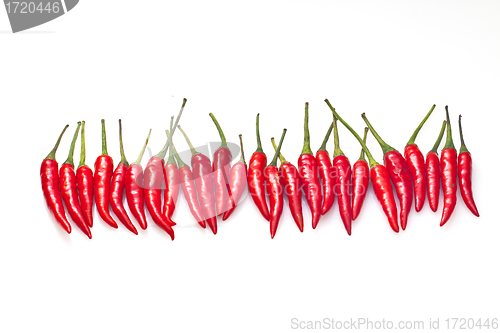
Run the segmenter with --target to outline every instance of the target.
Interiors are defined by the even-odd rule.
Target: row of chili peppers
[[[363,113],[366,124],[363,140],[338,114],[329,101],[325,100],[333,114],[333,121],[316,156],[311,150],[308,124],[309,112],[307,102],[305,108],[303,149],[298,161],[298,169],[284,158],[280,151],[286,132],[285,128],[278,146],[271,140],[276,152],[269,166],[261,145],[258,113],[256,121],[257,148],[249,163],[248,172],[244,157],[242,138],[240,134],[241,159],[231,167],[232,157],[223,132],[216,118],[210,114],[221,138],[221,145],[215,152],[211,163],[209,157],[195,150],[186,134],[178,124],[186,102],[185,98],[174,125],[172,116],[166,144],[160,152],[151,158],[144,171],[140,165],[151,131],[136,161],[129,165],[124,155],[121,122],[119,131],[121,160],[113,173],[113,162],[107,151],[105,124],[102,119],[102,154],[96,159],[94,175],[85,162],[85,122],[78,123],[70,148],[68,157],[59,170],[54,156],[68,124],[60,135],[56,144],[41,166],[42,188],[49,208],[66,231],[71,233],[71,227],[65,215],[63,202],[76,225],[91,239],[92,211],[94,198],[100,217],[113,228],[119,227],[110,214],[109,206],[123,225],[133,233],[138,233],[123,205],[123,192],[125,192],[130,211],[142,229],[147,229],[144,202],[155,223],[174,239],[172,215],[174,211],[180,184],[192,214],[203,229],[208,225],[213,233],[217,234],[217,215],[225,220],[231,215],[242,196],[248,183],[249,191],[262,216],[270,222],[271,238],[275,236],[284,204],[284,191],[288,198],[290,210],[299,230],[303,232],[302,191],[312,212],[312,227],[316,228],[321,216],[330,210],[337,196],[340,215],[347,232],[350,236],[352,222],[359,215],[371,178],[374,191],[394,231],[399,232],[397,209],[392,187],[393,183],[400,205],[401,228],[405,230],[414,195],[416,212],[421,211],[427,194],[432,211],[437,211],[441,179],[444,195],[444,205],[441,226],[447,222],[456,204],[457,172],[462,198],[474,215],[479,216],[472,194],[471,185],[472,160],[463,139],[460,115],[459,122],[461,147],[458,159],[452,140],[448,109],[437,142],[425,158],[414,142],[420,130],[433,111],[435,104],[419,125],[406,145],[404,156],[383,141]],[[346,126],[362,146],[360,157],[352,167],[339,146],[337,119]],[[171,140],[176,127],[182,132],[192,153],[191,163],[192,169],[181,160]],[[365,143],[368,130],[372,132],[383,150],[385,167],[374,160]],[[73,163],[74,149],[81,126],[81,154],[80,163],[75,175]],[[334,155],[332,161],[325,147],[333,130],[334,136]],[[436,152],[443,136],[447,127],[447,139],[440,160]],[[161,190],[164,183],[165,187],[162,210]],[[170,151],[166,164],[163,160]],[[281,164],[278,170],[277,163],[279,157]],[[266,198],[266,190],[269,201],[269,207]],[[366,152],[369,166],[364,156]]]

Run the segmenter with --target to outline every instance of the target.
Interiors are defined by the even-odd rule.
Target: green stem
[[[383,141],[381,137],[380,137],[366,117],[365,113],[362,113],[362,117],[372,133],[380,145],[383,151],[384,155],[389,152],[396,150],[397,149],[395,149]]]
[[[288,162],[285,158],[281,153],[281,151],[279,156],[280,160],[282,166],[284,163],[288,163]],[[274,137],[272,137],[271,140],[273,147],[276,153],[277,149],[277,146],[275,142]]]
[[[287,131],[286,127],[283,131],[278,147],[273,158],[273,159],[269,165],[270,166],[275,166],[276,168],[278,156],[280,155],[280,152],[285,135]]]
[[[309,154],[311,155],[313,154],[310,146],[310,136],[308,124],[309,120],[308,102],[305,103],[305,108],[304,127],[304,140],[303,149],[301,153],[301,155],[305,154]]]
[[[163,160],[166,155],[169,146],[172,141],[172,137],[179,122],[185,106],[187,100],[188,99],[184,98],[183,103],[175,121],[175,123],[168,137],[166,144],[158,154],[154,156]]]
[[[423,126],[434,110],[436,106],[435,103],[428,112],[424,118],[418,126],[410,138],[406,146],[415,144],[414,142],[419,132]]]
[[[318,150],[319,151],[327,151],[326,149],[326,145],[331,135],[331,133],[333,129],[333,121],[329,128],[322,143],[322,144]]]
[[[151,129],[150,129],[146,140],[140,153],[136,161],[133,163],[132,164],[140,165],[146,148],[147,147],[151,132]]]
[[[103,119],[101,120],[102,132],[102,155],[108,155],[107,146],[106,134],[105,125],[105,120]]]
[[[446,120],[444,120],[438,137],[433,147],[430,151],[430,152],[434,152],[437,153],[437,150],[441,142],[444,135],[444,132],[446,128],[447,123]]]
[[[86,153],[85,140],[85,121],[82,121],[81,126],[81,145],[80,160],[78,168],[85,166]]]
[[[228,148],[225,136],[222,129],[214,115],[211,113],[209,113],[209,114],[213,121],[216,127],[221,139],[221,146],[218,148]]]
[[[461,121],[462,116],[460,114],[459,117],[459,128],[460,138],[461,142],[460,153],[466,152],[470,154],[470,153],[465,144],[463,136]]]
[[[125,156],[123,145],[122,134],[122,128],[121,119],[119,119],[119,135],[120,151],[121,159],[118,165],[123,164],[126,166],[130,165],[129,164]]]
[[[325,101],[331,110],[334,116],[352,133],[361,145],[367,156],[369,160],[370,166],[370,167],[374,167],[374,166],[379,164],[380,163],[376,162],[366,145],[358,134],[342,119],[332,106],[328,100],[329,99],[325,99]]]
[[[199,154],[194,147],[189,139],[187,135],[184,131],[180,125],[177,126],[183,135],[188,145],[193,156],[197,154]]]
[[[68,156],[66,160],[63,164],[70,164],[72,167],[74,164],[73,158],[75,146],[76,142],[79,132],[81,124],[79,121],[76,129],[71,143],[69,152]]]
[[[178,165],[179,169],[186,166],[188,165],[184,163],[180,157],[173,143],[173,141],[171,145],[171,146],[173,154],[174,155]]]
[[[242,134],[239,134],[240,145],[241,157],[239,161],[239,163],[242,163],[246,165],[246,163],[244,153],[242,137]]]
[[[171,148],[169,151],[169,157],[167,161],[167,164],[173,164],[177,163],[175,161],[173,150]],[[175,116],[172,116],[170,122],[170,127],[169,131],[172,132],[174,117]],[[172,148],[173,146],[173,139],[170,146]]]
[[[367,127],[365,127],[364,132],[363,139],[363,141],[366,145],[367,134],[369,130],[369,128]],[[364,150],[362,147],[361,151],[360,156],[358,160],[359,161],[361,160],[366,161],[365,156]]]
[[[455,148],[452,137],[452,132],[450,119],[449,116],[448,107],[446,104],[445,108],[446,112],[447,130],[447,135],[445,145],[443,148],[444,149],[454,149],[455,151]]]
[[[260,131],[259,120],[260,113],[258,113],[256,117],[256,128],[257,144],[257,148],[255,152],[263,153],[264,154],[262,147],[260,135]]]
[[[68,125],[66,125],[60,135],[55,145],[51,151],[47,156],[45,159],[56,160],[55,155],[58,148],[63,135],[68,127],[70,126]]]
[[[339,137],[337,123],[337,119],[334,114],[333,119],[334,138],[334,157],[340,156],[344,156],[344,154],[339,145]]]

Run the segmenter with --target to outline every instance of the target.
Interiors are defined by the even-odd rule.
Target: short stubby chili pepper
[[[277,231],[278,225],[283,209],[284,203],[282,183],[280,179],[279,171],[277,167],[277,161],[285,135],[287,130],[284,128],[279,144],[272,161],[266,168],[264,172],[266,188],[269,197],[270,213],[270,228],[271,238],[274,238]]]
[[[245,161],[242,138],[241,133],[239,136],[240,144],[241,156],[239,161],[232,166],[229,177],[229,192],[227,208],[223,216],[223,221],[227,220],[234,211],[240,200],[243,194],[246,187],[247,177],[247,166]]]
[[[295,222],[300,231],[303,232],[304,224],[303,220],[302,207],[302,194],[300,176],[298,171],[296,167],[285,159],[285,157],[280,153],[279,157],[280,157],[281,164],[279,170],[280,178],[282,183],[284,187],[284,191],[288,199],[290,211]],[[273,137],[271,141],[276,152],[277,147]]]
[[[257,147],[256,151],[252,155],[248,167],[247,181],[250,194],[255,204],[264,218],[269,221],[269,210],[266,199],[266,195],[264,173],[267,163],[267,158],[262,148],[260,136],[259,119],[260,114],[257,114],[256,119],[256,125]]]
[[[352,171],[352,220],[355,220],[358,216],[360,212],[368,189],[369,179],[369,168],[368,164],[365,159],[364,155],[364,151],[365,150],[361,149],[361,153],[359,158],[353,166]],[[368,127],[365,127],[363,141],[366,145],[366,140],[368,131]]]
[[[206,221],[213,233],[217,234],[217,222],[215,206],[214,187],[213,182],[212,165],[209,158],[195,149],[182,127],[178,126],[179,129],[183,134],[192,154],[191,162],[192,172],[196,187],[201,210]]]
[[[148,134],[147,138],[137,159],[134,163],[130,164],[125,173],[125,191],[128,205],[131,212],[143,230],[147,229],[147,222],[144,209],[144,191],[143,170],[141,166],[141,161],[149,140],[151,132],[151,129]]]
[[[459,117],[459,128],[461,143],[460,152],[458,158],[458,175],[460,192],[463,200],[466,205],[469,209],[475,216],[479,217],[479,213],[477,208],[473,197],[471,175],[472,177],[472,160],[471,155],[464,142],[461,121],[461,114]]]
[[[58,164],[55,155],[60,143],[62,137],[69,125],[66,125],[60,135],[55,145],[52,150],[43,161],[41,164],[40,173],[42,190],[46,201],[47,206],[58,222],[67,233],[71,233],[71,227],[68,220],[67,220],[59,189],[59,181]]]
[[[335,196],[334,189],[335,177],[334,179],[335,174],[333,170],[332,162],[329,155],[328,151],[326,149],[326,145],[333,129],[333,122],[329,128],[322,144],[316,154],[316,160],[319,170],[319,174],[321,179],[323,190],[323,203],[321,209],[321,214],[323,215],[327,213],[333,205]]]
[[[440,226],[443,226],[449,219],[456,205],[457,179],[457,152],[453,143],[451,126],[449,117],[448,106],[445,106],[447,122],[447,136],[444,148],[441,153],[440,164],[440,173],[442,184],[444,203]]]
[[[173,150],[173,142],[171,142],[169,153],[169,157],[164,167],[164,174],[165,188],[164,193],[163,214],[171,219],[174,212],[176,204],[178,198],[179,190],[180,176],[178,167],[174,157]],[[170,125],[170,131],[172,131],[174,117],[172,115]]]
[[[427,153],[426,158],[426,169],[427,191],[427,195],[429,204],[432,211],[435,212],[437,211],[439,203],[440,189],[440,162],[437,150],[442,140],[443,135],[446,128],[446,121],[443,121],[442,127],[440,131],[439,135],[432,149]]]
[[[81,145],[80,160],[79,165],[76,172],[76,179],[78,194],[80,201],[80,205],[85,219],[89,227],[93,227],[93,218],[92,213],[94,200],[93,195],[94,183],[92,170],[85,163],[86,156],[85,139],[85,121],[82,121],[81,132]]]
[[[335,116],[356,138],[363,148],[369,160],[371,169],[370,173],[370,177],[375,194],[379,202],[380,203],[387,218],[390,226],[395,233],[399,232],[397,213],[397,209],[393,193],[390,176],[386,168],[375,161],[366,145],[360,137],[339,115],[326,98],[325,101]]]
[[[337,124],[337,119],[334,115],[333,123],[334,133],[334,149],[333,170],[335,174],[335,180],[334,189],[338,200],[339,208],[339,212],[345,228],[348,234],[351,235],[352,219],[352,200],[351,193],[352,171],[349,159],[344,154],[339,145],[339,138]]]
[[[67,160],[63,163],[59,171],[59,181],[61,196],[68,212],[72,219],[75,223],[90,240],[92,235],[84,216],[78,199],[76,180],[76,175],[75,175],[73,159],[75,145],[80,129],[81,123],[79,121],[72,141],[70,147],[70,149]]]
[[[434,104],[413,133],[405,147],[404,154],[405,159],[408,165],[413,183],[415,202],[415,209],[418,213],[423,207],[425,202],[426,190],[426,168],[424,156],[417,145],[415,144],[415,140],[419,132],[431,114],[434,110],[436,105]]]
[[[228,148],[225,136],[217,120],[211,112],[210,115],[216,127],[221,139],[221,146],[214,152],[213,161],[213,173],[215,193],[216,209],[217,216],[221,215],[226,211],[229,189],[229,175],[231,167],[232,154]]]
[[[303,186],[303,190],[312,215],[312,227],[315,229],[319,221],[321,214],[322,199],[321,186],[318,175],[318,171],[316,159],[312,152],[310,145],[310,139],[308,123],[309,117],[308,106],[310,105],[306,102],[305,106],[304,129],[304,143],[302,152],[298,160],[298,168]]]
[[[113,159],[108,155],[107,148],[105,125],[104,119],[101,120],[102,130],[102,154],[96,158],[94,169],[94,194],[96,206],[100,216],[107,224],[114,228],[118,228],[118,226],[110,214],[109,208],[110,184],[113,173]]]
[[[193,216],[202,228],[206,228],[206,222],[201,209],[197,196],[196,187],[194,182],[192,173],[190,167],[184,163],[178,154],[172,141],[171,146],[179,167],[180,183],[185,197],[191,212]]]
[[[114,172],[112,177],[111,184],[110,205],[113,211],[118,218],[127,229],[133,233],[137,235],[138,234],[137,230],[130,219],[124,207],[123,202],[123,193],[125,184],[125,180],[126,172],[129,166],[129,164],[125,156],[124,152],[122,134],[122,129],[121,118],[119,121],[119,135],[120,151],[121,159]]]
[[[362,117],[372,133],[382,148],[384,155],[384,163],[395,187],[397,196],[400,203],[400,219],[401,227],[404,231],[406,229],[409,212],[410,214],[413,198],[412,180],[408,164],[402,155],[394,148],[385,143],[375,130],[363,112]]]

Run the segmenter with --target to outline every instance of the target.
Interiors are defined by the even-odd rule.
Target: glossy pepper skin
[[[279,171],[276,165],[277,161],[285,135],[287,130],[284,128],[282,136],[274,157],[270,164],[266,168],[264,172],[266,189],[269,197],[270,213],[270,228],[271,238],[274,238],[277,231],[278,226],[279,222],[283,209],[284,203],[283,194],[283,190],[282,185],[280,179]]]
[[[459,129],[460,133],[461,145],[460,152],[458,158],[458,172],[459,186],[462,198],[464,202],[469,209],[475,216],[479,217],[479,213],[477,208],[473,197],[471,176],[472,174],[472,160],[471,155],[466,146],[464,141],[463,136],[461,121],[461,114],[459,117]]]
[[[444,202],[442,216],[440,226],[443,226],[448,221],[452,214],[456,205],[457,179],[457,173],[458,169],[457,160],[457,152],[453,144],[450,120],[449,119],[448,106],[446,106],[447,128],[447,139],[444,147],[441,153],[440,164],[441,172],[440,172],[442,183]]]
[[[368,127],[379,143],[384,153],[384,163],[390,176],[396,190],[396,193],[400,203],[400,218],[401,228],[405,231],[408,219],[409,212],[410,214],[413,198],[412,180],[408,164],[402,155],[395,149],[383,141],[368,120],[363,112],[362,116]]]
[[[71,227],[68,220],[67,220],[63,204],[59,190],[59,181],[58,164],[55,158],[55,154],[61,141],[62,137],[69,125],[66,125],[60,135],[54,147],[41,164],[40,171],[41,185],[45,200],[48,208],[61,226],[68,234],[71,233]]]
[[[244,157],[243,144],[242,140],[242,136],[240,133],[239,137],[240,143],[241,157],[239,161],[233,165],[230,172],[229,181],[229,193],[228,200],[227,209],[224,213],[223,217],[223,221],[227,220],[234,211],[240,200],[246,188],[247,176],[247,166]]]
[[[164,167],[164,178],[166,186],[164,192],[163,214],[171,218],[174,212],[179,192],[180,177],[179,170],[175,162],[166,163]]]
[[[440,133],[436,142],[433,148],[427,153],[426,158],[426,170],[427,190],[427,194],[429,205],[432,211],[435,212],[437,211],[439,203],[440,189],[440,162],[437,150],[444,134],[446,127],[446,121],[443,121],[442,127]]]
[[[318,169],[316,159],[312,153],[310,146],[310,140],[308,124],[309,115],[308,108],[308,102],[305,105],[304,132],[304,144],[302,152],[298,160],[298,168],[303,186],[303,190],[312,215],[312,227],[315,229],[319,221],[321,214],[322,200],[321,185],[318,176]]]
[[[105,126],[105,122],[103,118],[101,121],[102,127],[102,154],[96,158],[94,166],[94,194],[96,206],[99,214],[104,221],[113,228],[118,228],[118,226],[110,214],[109,208],[110,184],[113,173],[113,159],[108,155],[107,150]]]
[[[413,134],[405,147],[404,154],[405,159],[409,167],[410,172],[413,184],[415,200],[415,209],[418,213],[423,207],[425,202],[426,190],[426,166],[424,156],[418,147],[414,142],[420,130],[434,110],[436,105],[434,104],[426,115]]]
[[[130,219],[124,207],[123,202],[123,195],[125,184],[125,180],[126,172],[129,166],[129,164],[125,156],[123,146],[121,118],[119,121],[119,138],[120,146],[121,160],[115,170],[112,177],[111,184],[110,205],[113,211],[120,221],[128,230],[137,235],[138,234],[137,230]]]
[[[303,232],[304,224],[303,220],[302,207],[301,197],[302,197],[300,176],[298,171],[296,167],[292,164],[287,161],[280,152],[279,158],[280,157],[281,164],[279,169],[280,179],[284,187],[284,191],[288,199],[290,211],[293,218],[297,226],[301,232]],[[274,138],[271,139],[275,151],[278,149],[274,141]]]
[[[319,173],[322,184],[323,192],[323,203],[321,209],[321,216],[327,213],[333,205],[335,196],[334,189],[335,179],[335,175],[329,153],[326,149],[326,145],[333,129],[333,122],[329,128],[326,135],[322,145],[316,154],[316,161],[319,169]]]
[[[84,217],[78,198],[75,173],[73,163],[73,154],[81,123],[79,121],[70,147],[70,151],[67,160],[64,162],[59,171],[59,175],[61,196],[69,214],[75,223],[84,233],[90,240],[92,237],[89,227]]]
[[[231,166],[232,155],[229,149],[228,149],[225,136],[217,120],[211,112],[210,115],[219,133],[221,140],[221,146],[214,152],[212,169],[213,167],[213,173],[215,193],[216,208],[217,216],[221,216],[226,210],[229,191],[229,177]]]
[[[257,146],[257,150],[253,153],[249,162],[248,168],[247,181],[250,194],[255,204],[264,218],[269,221],[269,209],[266,200],[266,195],[264,171],[267,164],[267,158],[262,149],[259,126],[259,118],[260,114],[257,114],[256,121]]]
[[[92,214],[94,198],[93,200],[93,190],[94,186],[93,177],[93,173],[91,169],[85,164],[86,153],[85,144],[85,121],[82,121],[81,132],[81,147],[80,162],[76,172],[76,181],[80,203],[81,208],[86,222],[89,227],[93,227],[93,218]]]
[[[352,220],[355,220],[358,216],[361,210],[368,188],[370,176],[370,170],[367,162],[364,157],[364,151],[365,150],[361,149],[361,153],[359,159],[354,163],[352,170]],[[367,133],[369,129],[365,127],[363,142],[366,143]]]

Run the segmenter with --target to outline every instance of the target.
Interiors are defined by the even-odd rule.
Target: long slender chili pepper
[[[210,115],[216,127],[221,139],[221,146],[214,152],[213,161],[214,182],[216,205],[216,211],[218,216],[222,215],[226,209],[228,197],[228,183],[231,166],[232,154],[228,148],[225,136],[217,120],[211,112]]]
[[[434,110],[436,105],[434,104],[416,129],[406,145],[404,152],[404,156],[410,171],[413,183],[415,199],[415,208],[418,213],[423,208],[425,200],[426,188],[426,170],[424,157],[418,146],[414,142],[419,132],[431,114]]]
[[[469,209],[475,216],[479,217],[479,213],[476,206],[475,202],[473,198],[472,185],[471,179],[472,169],[472,162],[471,155],[465,144],[463,137],[461,121],[461,115],[459,115],[459,128],[461,143],[460,152],[458,158],[458,173],[459,185],[462,198],[464,202]]]
[[[443,135],[446,128],[446,120],[444,120],[438,138],[435,143],[432,149],[427,153],[426,158],[426,168],[427,190],[427,194],[430,207],[433,212],[437,211],[439,203],[440,189],[440,164],[439,157],[437,153],[437,150],[442,140]]]
[[[353,166],[352,171],[353,175],[352,180],[352,188],[353,192],[352,197],[352,220],[355,220],[358,216],[360,212],[367,192],[369,181],[369,167],[365,159],[364,155],[364,151],[365,150],[361,149],[361,153],[359,158]],[[365,127],[363,139],[363,142],[366,143],[367,134],[369,130],[368,127]]]
[[[319,169],[319,173],[321,180],[323,188],[323,203],[321,209],[321,214],[323,215],[327,213],[333,205],[335,196],[334,190],[335,176],[329,154],[326,149],[326,145],[333,129],[333,122],[329,128],[322,144],[316,154],[316,161]]]
[[[282,184],[280,178],[279,171],[277,167],[277,160],[280,153],[281,148],[287,129],[284,129],[279,144],[272,161],[266,168],[264,172],[266,188],[269,197],[270,211],[270,228],[271,238],[274,238],[283,209],[284,201]]]
[[[214,193],[213,181],[212,166],[209,158],[203,154],[195,150],[187,135],[179,125],[178,127],[189,146],[192,156],[191,161],[192,171],[196,187],[201,210],[206,221],[213,233],[217,234],[217,224]]]
[[[196,187],[194,183],[193,176],[190,167],[184,163],[178,154],[172,141],[171,147],[176,159],[179,166],[180,182],[183,192],[189,207],[192,215],[200,225],[201,227],[206,228],[206,222],[199,204],[196,191]]]
[[[141,161],[149,140],[151,132],[150,128],[147,138],[139,155],[136,161],[127,168],[125,175],[125,191],[128,205],[131,212],[143,230],[147,229],[147,222],[144,209],[144,189],[143,170],[141,166]]]
[[[256,119],[256,126],[257,148],[255,152],[253,153],[249,162],[247,180],[249,191],[255,204],[264,218],[269,221],[269,209],[266,200],[266,195],[264,173],[267,163],[267,158],[264,152],[263,152],[260,138],[259,119],[260,114],[257,114]]]
[[[440,164],[441,169],[440,174],[442,182],[443,195],[444,199],[444,204],[440,226],[443,226],[449,219],[455,207],[456,203],[457,179],[457,152],[453,143],[452,137],[452,133],[448,110],[448,106],[445,106],[447,121],[447,136],[444,148],[441,153]]]
[[[348,234],[351,235],[352,215],[352,205],[351,190],[352,172],[349,160],[344,154],[340,148],[339,143],[339,138],[337,124],[337,119],[334,115],[333,123],[334,133],[334,143],[335,147],[334,151],[333,168],[335,175],[335,183],[334,187],[335,193],[338,199],[339,207],[339,212],[345,228]]]
[[[227,220],[234,211],[239,202],[246,187],[247,171],[247,167],[244,156],[243,144],[242,140],[242,136],[240,133],[239,137],[240,143],[241,157],[239,161],[232,166],[229,178],[229,192],[227,208],[223,216],[223,221]]]
[[[315,229],[319,221],[321,214],[322,198],[321,187],[318,175],[317,163],[310,146],[310,138],[308,124],[309,117],[308,106],[308,102],[305,105],[304,130],[304,143],[302,152],[298,160],[298,168],[303,186],[304,193],[312,215],[312,227]]]
[[[178,198],[179,190],[180,177],[179,170],[174,158],[173,149],[170,149],[169,153],[169,157],[164,167],[164,174],[165,188],[164,193],[163,214],[171,218],[175,209],[175,206]],[[173,121],[174,117],[172,115],[170,125],[170,132],[172,131],[173,125]],[[174,147],[173,146],[173,142],[171,142],[170,148]]]
[[[375,161],[366,145],[360,137],[338,114],[327,99],[324,100],[326,102],[336,118],[354,135],[363,148],[369,160],[370,166],[371,167],[370,176],[375,194],[382,207],[390,225],[394,232],[399,232],[399,229],[397,217],[397,210],[392,188],[390,176],[386,168]]]
[[[304,224],[303,220],[302,207],[301,197],[302,197],[300,176],[298,171],[296,167],[285,159],[281,152],[279,156],[281,163],[279,170],[281,180],[284,186],[284,191],[288,197],[289,205],[290,210],[293,218],[300,231],[303,232]],[[271,138],[272,144],[276,152],[277,148],[274,138]]]
[[[69,214],[74,222],[91,240],[92,237],[91,232],[83,214],[78,198],[73,159],[75,144],[80,130],[81,122],[78,123],[70,148],[67,160],[62,165],[59,171],[59,176],[61,196]]]
[[[41,164],[40,173],[42,190],[48,207],[51,212],[59,223],[68,234],[71,233],[71,227],[66,217],[64,208],[59,189],[59,183],[58,164],[55,155],[60,143],[62,137],[69,125],[66,125],[60,135],[54,147]]]
[[[110,205],[112,209],[118,218],[126,228],[136,235],[138,234],[137,230],[130,219],[123,205],[123,193],[125,184],[125,180],[126,172],[129,166],[129,164],[125,156],[123,146],[121,118],[119,121],[119,135],[120,151],[121,159],[114,172],[112,177],[111,184]]]
[[[395,188],[400,204],[400,220],[402,229],[405,230],[407,225],[408,217],[411,210],[413,197],[412,180],[408,164],[402,155],[394,148],[385,143],[378,134],[368,120],[363,112],[362,117],[372,133],[379,143],[384,153],[384,163],[388,171]]]
[[[118,226],[110,214],[109,208],[110,184],[113,172],[113,159],[108,155],[106,138],[105,123],[104,119],[101,120],[102,130],[102,154],[97,157],[94,167],[94,193],[97,209],[102,219],[109,225],[114,228],[118,228]]]
[[[89,227],[93,227],[93,218],[92,213],[94,200],[93,195],[94,183],[92,170],[85,163],[86,154],[85,143],[85,121],[82,121],[81,132],[81,145],[80,162],[76,172],[76,180],[78,192],[80,203],[81,208],[86,221]]]

